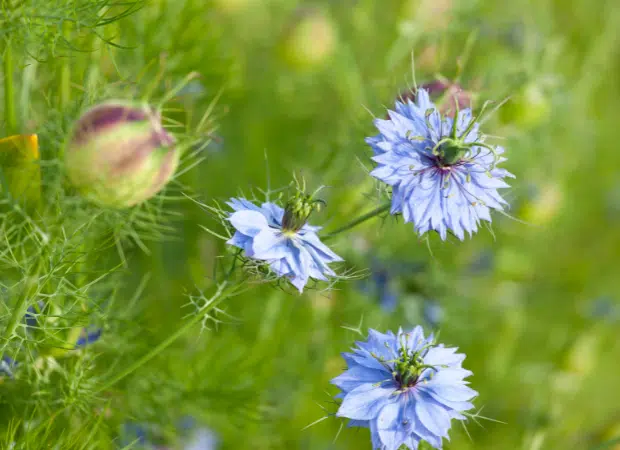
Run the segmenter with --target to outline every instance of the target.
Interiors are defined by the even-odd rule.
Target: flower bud
[[[151,198],[161,190],[174,174],[179,160],[179,152],[174,139],[162,126],[160,113],[147,105],[138,105],[124,101],[112,100],[94,107],[84,113],[76,123],[65,152],[65,161],[68,178],[81,193],[96,203],[106,206],[120,208],[130,207]]]

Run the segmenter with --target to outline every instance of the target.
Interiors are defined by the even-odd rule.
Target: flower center
[[[294,197],[290,198],[285,206],[285,210],[282,222],[282,229],[284,234],[288,236],[292,236],[306,224],[309,217],[315,210],[319,211],[323,201],[314,199],[312,195],[297,193]]]
[[[400,389],[404,390],[415,386],[420,380],[420,378],[426,369],[431,369],[436,370],[435,367],[424,363],[423,355],[425,355],[429,347],[430,346],[424,346],[424,347],[415,352],[409,352],[405,347],[401,347],[399,351],[399,358],[394,362],[393,375],[394,379],[398,384]]]
[[[461,161],[469,149],[463,142],[458,139],[454,139],[448,138],[438,149],[439,162],[442,167],[449,166],[453,165]]]

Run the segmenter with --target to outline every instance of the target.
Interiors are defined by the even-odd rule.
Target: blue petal
[[[422,327],[418,325],[412,331],[405,333],[399,333],[399,341],[402,335],[406,338],[405,343],[410,353],[418,351],[421,348],[427,343],[424,337],[424,333]]]
[[[323,243],[320,240],[316,233],[312,232],[309,232],[303,235],[302,240],[313,247],[320,254],[321,258],[326,260],[329,262],[335,262],[344,261],[341,257],[336,254]]]
[[[391,375],[386,371],[381,371],[357,365],[331,380],[331,383],[344,391],[350,391],[362,384],[371,383],[378,383],[391,379]]]
[[[291,252],[291,250],[288,246],[289,239],[281,233],[271,228],[264,228],[253,238],[252,249],[254,253],[253,257],[256,258],[265,260],[272,259],[280,259],[285,258],[287,254]]]
[[[248,236],[254,237],[262,230],[269,227],[267,220],[261,212],[250,210],[244,210],[233,213],[228,219],[235,228],[242,233]]]
[[[369,426],[369,421],[355,420],[349,420],[348,424],[347,422],[347,427],[351,428],[352,427],[359,427],[368,428]]]
[[[450,416],[445,409],[435,402],[427,395],[420,392],[414,392],[415,404],[415,412],[422,425],[432,433],[437,436],[446,436],[450,426]]]
[[[409,438],[408,426],[409,421],[403,416],[403,406],[400,401],[387,404],[382,408],[377,418],[377,428],[382,444],[389,450],[398,450],[401,445]]]
[[[266,202],[261,205],[261,207],[266,217],[271,226],[281,227],[282,220],[284,215],[284,209],[276,204],[268,202]]]
[[[385,366],[374,356],[371,355],[370,351],[363,349],[356,349],[353,354],[350,354],[350,358],[354,360],[357,364],[373,369],[383,371],[387,370]],[[357,345],[362,344],[361,342]],[[394,359],[392,358],[383,359]]]
[[[247,210],[261,211],[261,208],[255,205],[251,202],[245,199],[241,198],[232,198],[227,204],[236,211]]]
[[[292,285],[296,288],[297,288],[300,293],[302,293],[304,288],[308,281],[309,276],[308,276],[304,274],[299,274],[301,275],[290,275],[289,278]]]
[[[252,238],[249,236],[247,236],[242,233],[237,231],[233,236],[233,237],[226,241],[226,244],[235,246],[244,249],[248,241],[252,242]]]
[[[460,364],[465,359],[465,355],[456,353],[459,348],[452,348],[437,346],[429,349],[427,353],[424,358],[425,364],[435,366],[448,365],[448,366]]]
[[[339,408],[336,417],[344,417],[357,420],[370,420],[376,418],[379,412],[387,403],[395,401],[394,390],[392,386],[387,387],[377,386],[372,383],[367,383],[361,385],[349,392],[347,394]]]
[[[385,450],[385,448],[382,443],[379,434],[376,424],[376,423],[375,419],[369,422],[369,424],[371,435],[371,439],[372,449],[375,450]]]

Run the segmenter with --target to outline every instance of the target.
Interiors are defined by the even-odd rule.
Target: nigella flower
[[[417,272],[419,272],[425,267],[424,263],[413,261],[392,260],[388,261],[383,261],[372,257],[371,266],[371,276],[361,284],[362,291],[377,298],[381,307],[385,312],[390,313],[395,311],[398,305],[402,293],[399,287],[403,277],[410,277]]]
[[[279,277],[286,277],[301,293],[310,278],[325,281],[336,273],[327,265],[333,262],[342,261],[342,259],[321,242],[317,234],[321,227],[313,226],[306,223],[309,216],[319,205],[310,196],[298,195],[290,200],[284,209],[273,203],[263,203],[260,207],[245,199],[232,199],[228,204],[235,211],[228,219],[237,231],[227,243],[243,250],[246,257],[266,262],[272,271]]]
[[[425,441],[436,449],[441,448],[443,437],[447,438],[452,419],[465,420],[464,412],[474,407],[470,401],[478,394],[463,380],[472,373],[460,367],[465,355],[455,353],[457,348],[447,348],[440,344],[435,344],[432,336],[425,339],[422,328],[418,326],[410,332],[399,331],[396,335],[391,332],[384,334],[370,329],[367,342],[358,342],[353,352],[342,354],[349,368],[331,382],[343,391],[336,397],[343,399],[336,416],[351,419],[349,426],[366,427],[370,429],[373,449],[388,450],[397,450],[403,445],[412,450],[417,449],[420,442]]]
[[[89,344],[92,344],[100,339],[102,333],[102,329],[98,328],[89,330],[87,329],[83,329],[78,339],[75,344],[75,348],[83,347]]]
[[[427,91],[421,88],[416,93],[416,102],[396,103],[395,111],[389,111],[390,120],[375,119],[375,124],[381,134],[367,139],[374,151],[373,159],[378,165],[370,174],[392,187],[391,214],[402,214],[406,222],[413,222],[416,231],[421,235],[431,230],[436,230],[444,241],[449,230],[462,241],[466,232],[471,235],[476,232],[481,220],[491,222],[490,209],[503,210],[507,202],[498,194],[498,189],[509,187],[502,178],[514,176],[505,170],[496,166],[506,159],[499,156],[504,152],[501,147],[487,144],[470,109],[458,110],[455,118],[443,117],[429,98]]]
[[[370,278],[361,282],[360,285],[361,291],[374,297],[378,298],[381,307],[384,311],[389,313],[394,311],[398,304],[398,295],[394,288],[392,280],[392,275],[388,269],[379,263],[373,263]]]
[[[11,358],[5,355],[0,358],[0,375],[4,373],[5,374],[10,378],[13,378],[13,369],[17,366],[17,362]]]
[[[214,432],[207,428],[201,428],[196,431],[189,442],[184,445],[183,450],[214,450],[218,448],[219,440],[217,436]]]
[[[38,315],[44,310],[46,305],[44,301],[38,301],[36,305],[32,305],[28,308],[24,318],[27,327],[32,328],[38,326]]]
[[[422,306],[422,315],[424,319],[431,327],[435,329],[439,327],[443,321],[444,315],[444,311],[440,304],[436,301],[431,299],[425,299]]]

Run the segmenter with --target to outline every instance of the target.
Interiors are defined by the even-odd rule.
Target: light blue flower
[[[403,332],[383,334],[370,329],[367,342],[358,342],[352,353],[342,354],[349,369],[331,381],[342,391],[338,396],[342,401],[336,416],[350,419],[349,426],[366,427],[370,429],[373,449],[386,450],[397,450],[403,445],[412,450],[417,449],[420,442],[425,441],[436,449],[442,448],[442,438],[447,438],[452,419],[465,420],[463,412],[473,408],[471,401],[478,394],[463,380],[472,373],[460,367],[465,355],[456,353],[457,348],[449,348],[434,343],[432,335],[426,339],[420,326],[409,332]]]
[[[102,328],[92,328],[90,329],[84,329],[75,344],[75,348],[83,347],[87,345],[91,344],[99,340],[101,336],[102,332]]]
[[[8,377],[13,378],[13,369],[17,366],[17,362],[15,361],[11,358],[5,355],[0,358],[0,377],[4,372]]]
[[[214,432],[207,428],[202,428],[197,430],[189,441],[189,442],[184,445],[184,450],[216,450],[219,446],[219,441],[218,437]]]
[[[281,277],[286,277],[301,293],[310,278],[325,281],[336,273],[327,265],[333,262],[343,261],[342,259],[321,242],[317,234],[321,227],[308,225],[306,221],[313,207],[303,200],[296,199],[288,203],[286,210],[273,203],[263,203],[260,207],[245,199],[233,199],[227,204],[235,211],[228,219],[236,231],[232,238],[227,243],[242,249],[246,257],[266,262],[274,273]]]
[[[408,99],[406,103],[396,102],[394,111],[389,111],[389,120],[376,119],[374,123],[380,134],[366,139],[374,152],[373,159],[378,165],[370,174],[392,187],[391,214],[402,214],[405,222],[412,222],[419,235],[435,229],[444,241],[449,230],[462,241],[466,233],[472,234],[476,232],[481,220],[491,222],[490,209],[503,210],[506,203],[497,190],[509,187],[502,178],[514,176],[505,170],[496,166],[506,159],[499,156],[505,151],[500,147],[487,144],[470,109],[465,109],[458,112],[456,121],[449,117],[442,117],[425,89],[417,89],[415,104]]]
[[[435,329],[439,327],[443,321],[444,315],[444,311],[440,304],[436,300],[430,299],[425,299],[422,306],[422,315],[424,319],[431,327]]]

